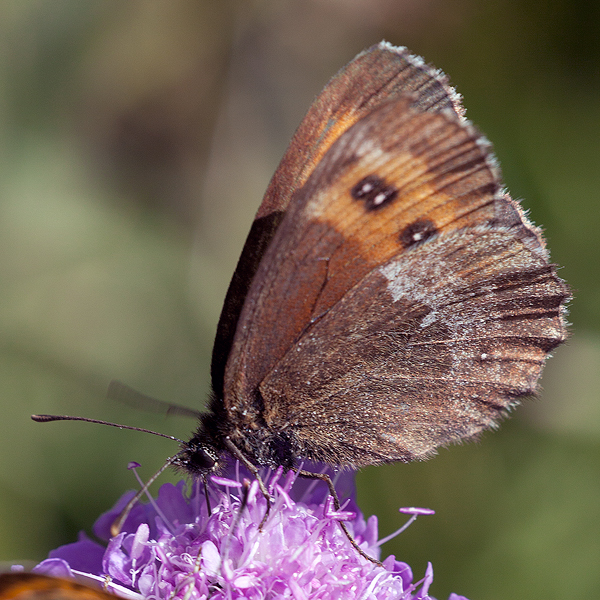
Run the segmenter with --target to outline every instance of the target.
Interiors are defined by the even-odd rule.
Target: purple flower
[[[176,485],[166,484],[161,487],[157,499],[134,507],[117,537],[110,538],[110,527],[132,495],[126,494],[112,510],[102,515],[94,526],[94,535],[107,542],[106,548],[81,534],[79,541],[57,549],[33,570],[38,573],[67,577],[86,577],[103,582],[110,591],[127,598],[186,599],[222,598],[259,600],[272,598],[339,599],[427,599],[434,572],[430,563],[422,580],[413,583],[411,567],[389,555],[380,566],[366,560],[352,547],[337,522],[342,519],[364,552],[377,559],[380,555],[376,516],[365,521],[354,501],[353,473],[338,474],[335,486],[343,499],[341,509],[336,511],[323,483],[296,477],[291,471],[283,478],[281,470],[267,473],[265,479],[273,498],[269,517],[260,531],[259,525],[265,513],[267,503],[254,479],[246,490],[246,507],[241,511],[242,480],[249,475],[238,465],[227,473],[228,477],[214,477],[210,487],[212,511],[209,516],[201,483],[196,482],[188,493],[183,481]],[[415,519],[420,509],[406,509]],[[450,600],[467,600],[452,593]]]

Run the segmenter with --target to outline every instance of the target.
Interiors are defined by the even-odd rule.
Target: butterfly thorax
[[[288,436],[280,432],[272,432],[266,425],[260,411],[227,411],[220,400],[214,398],[211,402],[210,411],[201,415],[198,428],[190,440],[182,448],[183,452],[176,462],[176,466],[194,477],[202,477],[219,471],[226,465],[226,455],[232,454],[228,442],[234,445],[249,462],[256,465],[274,467],[283,466],[286,470],[295,466],[296,454]]]
[[[221,409],[214,410],[214,403],[211,407],[222,431],[252,464],[276,468],[282,465],[286,470],[295,466],[297,454],[290,437],[286,432],[273,430],[266,421],[264,415],[264,404],[258,389],[253,396],[252,400],[238,403],[230,403],[227,410]]]

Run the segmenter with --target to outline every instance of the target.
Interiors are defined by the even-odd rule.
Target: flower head
[[[107,542],[106,548],[81,534],[78,542],[59,548],[34,569],[39,573],[70,577],[83,575],[103,582],[109,590],[127,598],[244,599],[259,600],[271,598],[342,599],[426,599],[434,573],[430,564],[422,581],[413,582],[411,567],[389,555],[380,566],[366,560],[352,547],[337,522],[342,519],[363,551],[377,559],[380,554],[376,516],[365,520],[353,500],[353,474],[346,473],[337,478],[336,487],[342,496],[350,495],[336,511],[324,485],[314,481],[298,479],[292,471],[283,478],[281,469],[270,473],[266,481],[273,498],[269,516],[261,530],[259,526],[266,510],[266,502],[255,479],[244,488],[239,466],[227,477],[212,477],[211,493],[213,507],[209,515],[203,491],[197,482],[188,493],[184,483],[162,485],[156,499],[147,504],[138,503],[130,513],[118,535],[110,538],[110,527],[132,495],[127,493],[112,510],[100,516],[94,527],[95,536]],[[463,598],[453,594],[450,600]]]

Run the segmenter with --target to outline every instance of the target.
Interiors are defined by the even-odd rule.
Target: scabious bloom
[[[107,542],[106,547],[81,534],[79,541],[54,550],[33,571],[47,575],[96,579],[115,594],[134,600],[151,599],[242,599],[257,600],[281,598],[332,600],[380,599],[425,600],[433,577],[431,563],[427,567],[425,577],[415,583],[409,566],[389,555],[380,566],[368,561],[353,548],[337,523],[342,519],[362,550],[372,557],[380,558],[376,516],[364,519],[353,499],[353,473],[343,473],[337,478],[336,487],[342,498],[350,495],[336,512],[324,484],[299,478],[291,471],[283,478],[281,469],[267,474],[266,480],[273,499],[269,516],[261,530],[259,526],[265,514],[266,502],[255,479],[242,493],[242,480],[248,475],[237,465],[228,472],[229,478],[213,477],[211,488],[212,511],[209,515],[202,487],[197,483],[187,492],[185,483],[162,485],[156,499],[147,504],[139,503],[133,508],[117,537],[110,538],[110,527],[133,494],[124,495],[114,508],[100,517],[94,527],[95,536]],[[453,593],[448,600],[467,600]],[[417,514],[420,509],[406,509],[408,513]]]

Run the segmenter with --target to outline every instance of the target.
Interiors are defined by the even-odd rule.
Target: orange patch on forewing
[[[447,152],[432,156],[425,153],[417,156],[408,150],[388,152],[375,148],[359,159],[328,188],[315,196],[307,208],[311,217],[320,222],[325,222],[343,236],[345,243],[336,249],[329,258],[329,274],[315,313],[325,310],[340,298],[344,287],[337,279],[348,281],[349,270],[355,270],[350,277],[356,282],[371,270],[406,250],[400,237],[407,227],[426,219],[437,233],[445,233],[482,222],[493,216],[492,193],[486,192],[486,187],[495,187],[494,175],[485,161],[484,156],[473,140],[465,139],[464,146],[452,147]],[[368,207],[365,201],[353,196],[352,191],[356,184],[372,174],[399,192],[394,198],[378,207]],[[470,156],[467,161],[474,164],[465,170],[455,170],[456,155],[467,156],[475,153],[475,161]]]
[[[362,254],[375,264],[379,264],[403,250],[397,236],[404,228],[419,218],[428,217],[435,225],[438,230],[449,230],[464,226],[461,222],[452,227],[453,221],[461,218],[460,203],[447,194],[432,182],[428,166],[426,162],[405,152],[386,156],[385,165],[375,172],[388,184],[398,189],[398,197],[380,208],[366,209],[365,203],[352,197],[350,191],[354,184],[372,173],[372,167],[362,168],[358,165],[338,181],[333,189],[326,190],[328,201],[321,202],[319,198],[314,199],[316,206],[320,205],[322,210],[317,209],[314,216],[320,221],[325,222],[358,245]]]

